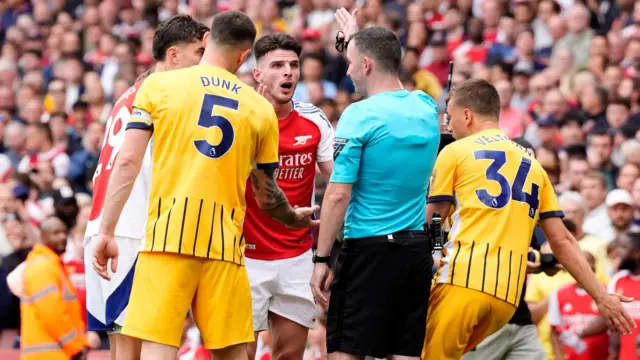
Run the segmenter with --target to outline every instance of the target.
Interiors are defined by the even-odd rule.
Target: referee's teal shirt
[[[337,125],[334,155],[334,167],[330,182],[354,184],[345,219],[344,240],[374,236],[386,235],[405,230],[422,230],[425,222],[425,208],[428,184],[435,162],[440,140],[437,106],[433,99],[421,91],[398,90],[378,94],[353,104],[346,108]]]

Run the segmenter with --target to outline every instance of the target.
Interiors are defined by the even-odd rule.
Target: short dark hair
[[[636,232],[628,232],[627,235],[632,248],[635,249],[640,249],[640,232]]]
[[[456,106],[470,109],[476,114],[493,117],[497,122],[500,112],[500,99],[496,89],[491,83],[483,79],[470,79],[453,87],[448,97],[448,101],[453,100]]]
[[[66,122],[67,117],[66,113],[65,113],[61,111],[55,111],[57,112],[53,112],[49,117],[50,120],[54,118],[61,118],[65,120]]]
[[[586,179],[597,180],[602,188],[607,188],[607,182],[604,174],[596,170],[592,170],[584,174],[584,179]]]
[[[587,143],[590,145],[593,138],[593,137],[600,136],[607,136],[609,139],[611,144],[613,145],[614,143],[614,136],[612,132],[605,126],[600,125],[596,125],[591,131],[588,136],[587,141],[588,139]]]
[[[621,105],[627,108],[628,110],[631,109],[631,103],[629,99],[621,97],[617,97],[616,95],[609,103],[609,105]]]
[[[167,50],[171,47],[180,44],[192,43],[203,39],[204,34],[209,30],[206,26],[198,22],[188,15],[177,15],[169,19],[160,23],[155,32],[153,40],[153,56],[156,61],[161,61],[165,60]]]
[[[325,55],[322,53],[317,52],[313,52],[311,53],[307,53],[301,58],[301,62],[304,63],[307,59],[311,59],[320,62],[324,67],[325,63]]]
[[[211,28],[211,32],[210,39],[218,45],[235,46],[247,44],[252,45],[255,40],[257,34],[255,25],[247,15],[239,11],[225,11],[214,16]]]
[[[300,43],[288,34],[278,33],[262,36],[255,44],[253,52],[257,61],[259,61],[262,57],[271,52],[277,50],[289,50],[295,52],[297,56],[300,56],[302,49]]]
[[[603,87],[599,86],[598,86],[594,88],[594,93],[598,99],[601,105],[605,108],[608,106],[608,99],[609,95],[607,89]]]
[[[34,127],[36,129],[40,132],[44,133],[47,138],[50,142],[53,142],[53,135],[50,127],[49,124],[45,123],[37,122],[38,123],[33,123],[28,126],[30,126]]]
[[[401,43],[397,36],[392,31],[382,27],[369,27],[358,32],[351,37],[350,41],[355,41],[356,48],[364,55],[373,58],[379,67],[380,71],[384,72],[397,74],[400,68],[402,55]]]

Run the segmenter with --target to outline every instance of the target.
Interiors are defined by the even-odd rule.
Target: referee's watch
[[[316,252],[314,252],[312,260],[313,263],[323,263],[328,264],[330,260],[330,256],[318,256]]]

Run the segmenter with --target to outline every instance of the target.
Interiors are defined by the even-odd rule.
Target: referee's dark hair
[[[357,49],[362,55],[370,57],[374,60],[381,72],[397,74],[400,68],[402,55],[401,44],[397,36],[392,31],[382,27],[370,27],[362,30],[353,35],[350,40],[350,44],[354,42]]]
[[[447,98],[447,102],[452,100],[456,106],[469,109],[473,112],[479,115],[489,117],[497,122],[500,114],[500,98],[494,86],[484,79],[470,79],[453,87]]]
[[[239,11],[229,10],[231,11],[225,11],[214,16],[209,39],[217,45],[233,47],[246,46],[251,47],[255,40],[257,32],[254,24],[250,18],[245,14]]]
[[[155,32],[153,40],[153,56],[155,61],[165,61],[167,50],[171,47],[176,45],[192,43],[198,41],[202,41],[204,35],[210,28],[198,22],[188,15],[177,15],[169,19],[160,23]]]
[[[297,56],[300,56],[302,49],[300,43],[288,34],[278,33],[262,36],[254,45],[254,54],[257,62],[258,61],[269,52],[276,50],[289,50],[295,52]]]

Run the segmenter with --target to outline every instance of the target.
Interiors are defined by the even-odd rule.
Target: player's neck
[[[478,121],[474,123],[474,127],[472,128],[471,135],[474,135],[483,131],[488,130],[499,129],[498,123],[494,121],[491,121],[487,120],[485,121]]]
[[[367,97],[371,97],[375,95],[380,93],[401,90],[405,89],[397,76],[390,74],[377,74],[377,76],[371,76],[368,80],[369,84],[367,84]]]
[[[153,70],[153,72],[160,72],[172,70],[163,62],[157,62],[154,67]]]
[[[208,54],[206,49],[205,52],[200,62],[200,65],[211,66],[221,68],[230,72],[236,72],[229,70],[233,68],[229,62],[224,56],[214,53]]]
[[[293,109],[292,102],[293,101],[289,101],[285,103],[278,103],[274,101],[272,104],[279,120],[282,120],[289,116],[289,115]]]

